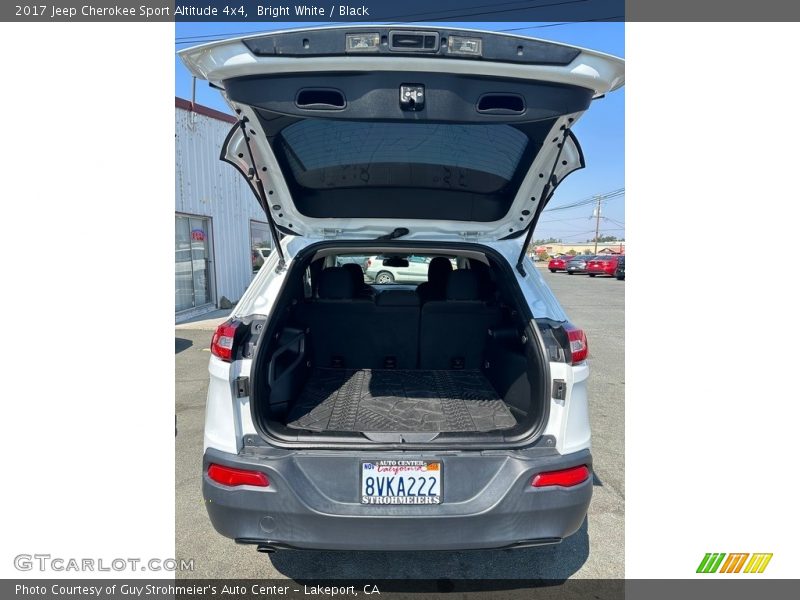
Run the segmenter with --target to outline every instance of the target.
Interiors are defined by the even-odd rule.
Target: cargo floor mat
[[[480,432],[512,428],[517,421],[480,370],[437,371],[433,370],[383,370],[315,369],[290,412],[287,421],[288,427],[316,431],[377,432]]]

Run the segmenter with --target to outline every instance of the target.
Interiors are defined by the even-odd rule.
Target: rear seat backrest
[[[479,282],[476,274],[469,270],[459,269],[450,274],[447,285],[445,301],[429,301],[423,305],[421,311],[420,342],[420,369],[479,369],[483,366],[488,330],[500,322],[500,312],[498,308],[490,306],[479,299]]]
[[[333,367],[354,368],[363,368],[371,362],[373,354],[370,339],[374,333],[371,329],[376,309],[373,300],[354,298],[356,291],[352,275],[340,266],[324,269],[319,275],[317,288],[318,298],[311,300],[304,305],[298,315],[305,325],[310,329],[311,337],[312,359],[314,366],[325,368]]]
[[[344,269],[350,274],[353,280],[355,288],[354,296],[357,298],[374,300],[375,296],[375,290],[365,282],[364,273],[362,269],[358,264],[352,263],[346,263],[341,267]]]
[[[376,302],[375,323],[371,338],[374,351],[374,356],[371,368],[379,368],[416,369],[418,360],[419,330],[420,317],[419,298],[415,291],[401,290],[385,290],[378,294]]]
[[[447,280],[452,271],[452,265],[447,257],[439,257],[432,258],[428,266],[427,281],[419,284],[416,290],[422,304],[429,301],[445,300]]]

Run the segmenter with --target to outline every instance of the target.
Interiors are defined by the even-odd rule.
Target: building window
[[[212,302],[210,284],[210,272],[209,268],[210,260],[210,220],[206,218],[176,215],[175,220],[175,308],[176,312],[193,308]]]
[[[258,271],[271,251],[272,247],[268,223],[250,220],[251,255],[252,269],[254,273]]]

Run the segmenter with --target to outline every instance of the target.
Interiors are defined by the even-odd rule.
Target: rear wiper
[[[391,232],[387,234],[374,238],[377,240],[387,240],[396,239],[408,235],[409,231],[407,228],[399,227],[401,228],[396,228]]]

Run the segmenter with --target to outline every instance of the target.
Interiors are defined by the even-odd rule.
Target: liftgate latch
[[[236,395],[237,398],[247,397],[250,395],[250,391],[249,378],[244,376],[240,376],[235,379],[234,383]]]
[[[565,400],[566,390],[566,382],[563,380],[557,379],[553,381],[552,397],[557,400]]]

